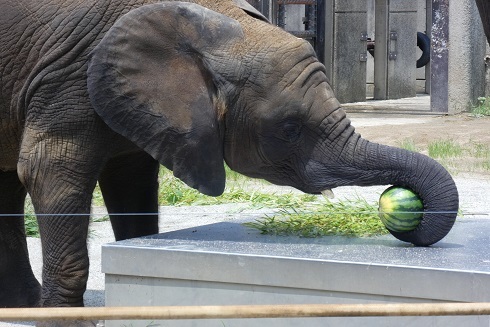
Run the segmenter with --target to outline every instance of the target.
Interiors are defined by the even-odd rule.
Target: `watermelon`
[[[381,194],[379,202],[379,217],[387,229],[396,232],[406,232],[414,230],[419,224],[422,219],[424,206],[422,201],[416,193],[407,188],[396,186],[392,186],[387,189]]]

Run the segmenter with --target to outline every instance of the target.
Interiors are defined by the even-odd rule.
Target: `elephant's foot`
[[[0,258],[0,264],[7,262],[4,266],[0,266],[0,308],[9,308],[32,307],[40,306],[41,292],[41,286],[33,274],[30,265],[26,264],[24,269],[13,269],[18,267],[14,265],[18,263],[13,260],[6,260],[2,261]],[[0,256],[2,255],[2,251],[0,251]]]
[[[78,320],[70,321],[64,321],[58,320],[60,321],[48,321],[38,322],[35,327],[93,327],[97,326],[98,321],[82,321]]]
[[[35,277],[27,258],[27,250],[16,257],[16,254],[3,250],[7,247],[2,245],[2,235],[0,235],[0,308],[36,307],[40,306],[41,292],[41,286]],[[0,231],[2,226],[1,222],[2,218],[0,216]]]
[[[17,281],[13,282],[10,287],[3,287],[3,282],[0,283],[0,308],[10,308],[33,307],[38,307],[40,303],[41,287],[37,280],[32,281],[29,283],[23,283],[23,285],[17,286],[14,284],[18,284],[19,278]]]

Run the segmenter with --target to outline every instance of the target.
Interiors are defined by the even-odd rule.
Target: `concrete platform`
[[[490,226],[488,219],[459,218],[451,233],[442,241],[428,248],[420,248],[398,241],[389,235],[373,238],[326,237],[317,239],[265,236],[236,222],[223,222],[160,234],[149,237],[107,244],[102,249],[102,270],[106,275],[106,306],[145,305],[217,305],[250,304],[428,302],[451,301],[474,302],[490,301]],[[412,317],[330,318],[231,320],[143,321],[108,321],[105,326],[268,326],[462,326],[490,326],[490,316],[468,316],[464,317]]]

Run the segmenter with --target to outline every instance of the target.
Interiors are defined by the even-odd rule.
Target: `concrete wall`
[[[451,0],[449,7],[450,14],[449,33],[449,102],[449,113],[455,113],[463,111],[467,111],[471,109],[471,105],[477,103],[477,98],[484,95],[485,89],[485,63],[484,59],[486,51],[486,40],[477,7],[474,0]]]
[[[486,70],[485,85],[485,97],[490,97],[490,46],[487,42],[486,47],[485,66]]]
[[[449,0],[449,62],[448,99],[447,108],[449,113],[456,113],[470,110],[472,105],[476,103],[479,96],[490,95],[490,59],[486,69],[485,62],[485,54],[490,54],[490,50],[486,49],[487,45],[483,28],[475,2],[471,0]],[[431,10],[430,6],[431,0],[417,0],[418,11],[417,16],[417,31],[430,35],[430,26],[427,26],[427,10]],[[422,68],[418,68],[416,73],[417,83],[417,93],[430,93],[430,66],[428,65]],[[374,59],[369,55],[367,65],[366,93],[368,97],[373,97],[374,69]],[[375,17],[374,13],[376,0],[368,0],[368,36],[374,39],[375,27],[374,21]],[[417,47],[417,60],[422,53]]]
[[[474,0],[449,0],[449,42],[448,46],[449,52],[448,83],[449,84],[447,109],[448,113],[456,113],[470,110],[472,105],[477,102],[478,97],[490,94],[490,68],[485,67],[486,41],[478,11]],[[286,18],[287,30],[303,30],[302,18],[304,14],[304,6],[287,6]],[[431,4],[432,0],[412,0],[417,2],[417,31],[430,33],[427,23],[427,7]],[[417,93],[430,93],[430,80],[425,76],[430,76],[430,68],[427,66],[416,70],[417,87]],[[367,61],[366,90],[367,97],[372,97],[374,88],[374,59],[368,54]],[[366,0],[367,4],[367,27],[368,37],[374,38],[375,26],[374,22],[375,16],[374,12],[376,0]],[[417,48],[417,60],[422,53]]]

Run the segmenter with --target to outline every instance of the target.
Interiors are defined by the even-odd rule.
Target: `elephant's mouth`
[[[305,193],[318,195],[321,194],[329,198],[333,198],[333,194],[332,189],[336,187],[352,184],[352,180],[348,178],[349,174],[343,174],[348,168],[338,165],[328,166],[318,161],[310,160],[307,164],[303,162],[295,165],[290,162],[281,166],[281,169],[272,169],[268,166],[260,170],[260,172],[255,171],[252,173],[240,169],[239,172],[250,177],[264,179],[273,184],[293,187]],[[303,167],[298,170],[292,167]]]

